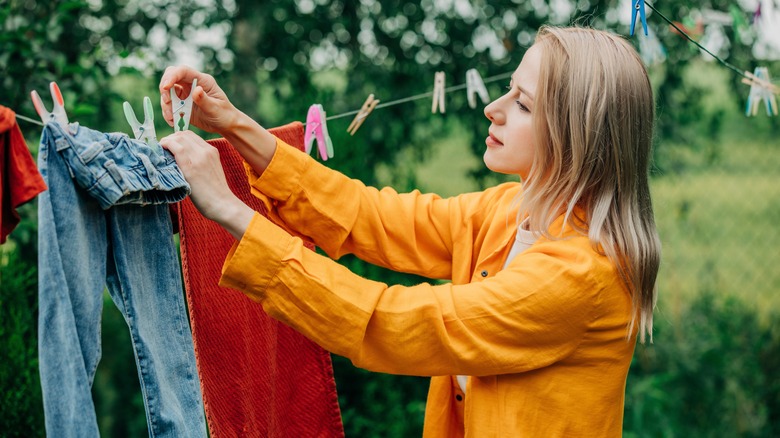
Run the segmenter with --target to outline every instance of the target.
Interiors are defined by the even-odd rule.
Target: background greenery
[[[192,2],[157,0],[20,1],[0,0],[0,103],[23,115],[35,117],[28,91],[38,89],[48,106],[48,81],[58,81],[71,119],[98,130],[129,132],[120,104],[127,99],[139,112],[143,95],[156,96],[156,83],[166,65],[187,61],[215,75],[237,106],[268,127],[304,118],[309,105],[318,101],[332,115],[357,109],[370,92],[385,102],[430,91],[434,71],[446,71],[449,85],[464,83],[466,69],[476,67],[484,77],[513,71],[541,23],[583,24],[627,34],[625,1],[375,1],[348,2],[331,0]],[[647,18],[668,51],[667,61],[648,66],[657,98],[658,124],[652,187],[664,250],[654,345],[638,346],[627,385],[624,432],[628,437],[723,436],[771,437],[780,435],[780,340],[778,248],[780,145],[777,118],[743,116],[748,90],[732,72],[704,59],[651,13]],[[337,155],[328,165],[369,184],[391,185],[402,191],[416,187],[446,195],[479,189],[502,179],[486,172],[480,160],[487,122],[480,110],[467,107],[464,92],[448,94],[446,115],[431,115],[428,98],[375,111],[353,138],[345,132],[351,116],[328,122]],[[21,209],[23,221],[0,251],[0,436],[44,436],[37,362],[36,324],[37,280],[36,207],[34,201]],[[420,436],[428,379],[369,373],[333,356],[346,436]],[[106,297],[103,326],[103,355],[93,390],[103,436],[144,436],[147,430],[132,351],[123,318]],[[758,64],[750,53],[755,30],[726,28],[730,46],[719,54],[746,71]],[[420,281],[345,258],[341,261],[359,274],[387,282],[411,284]],[[655,6],[666,15],[682,21],[693,17],[688,5],[666,1]],[[39,127],[20,122],[34,153]],[[731,1],[702,1],[699,6],[727,11]],[[503,82],[487,85],[493,98],[502,92]],[[170,133],[157,113],[158,136]],[[769,70],[779,75],[778,63],[768,62]]]

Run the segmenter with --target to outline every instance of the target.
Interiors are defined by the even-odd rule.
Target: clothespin
[[[367,116],[373,111],[376,106],[380,101],[375,99],[373,94],[370,94],[364,103],[356,116],[353,120],[348,127],[347,131],[352,135],[357,131],[364,121]]]
[[[489,94],[479,73],[476,69],[473,68],[466,71],[467,98],[470,108],[476,108],[476,94],[480,94],[479,95],[483,104],[488,104],[490,100]]]
[[[780,87],[772,84],[767,67],[756,67],[753,73],[745,72],[746,78],[742,79],[742,82],[751,86],[750,93],[747,101],[746,110],[746,116],[756,116],[761,99],[764,100],[768,116],[778,115],[778,106],[775,94],[780,94]]]
[[[143,100],[144,112],[144,119],[143,124],[139,122],[129,102],[124,102],[123,107],[126,118],[132,129],[135,139],[142,140],[147,144],[155,148],[160,147],[156,137],[156,133],[153,121],[153,109],[151,99],[146,95]]]
[[[647,26],[645,10],[644,5],[644,0],[632,0],[633,4],[632,18],[631,22],[630,31],[630,35],[633,36],[635,28],[637,16],[639,14],[641,21],[646,37],[648,34],[648,30]]]
[[[31,92],[31,97],[36,111],[44,124],[53,121],[58,122],[64,130],[68,130],[69,121],[64,108],[64,101],[60,90],[58,86],[55,82],[50,82],[50,92],[52,96],[53,104],[53,109],[51,113],[47,111],[37,91],[33,90]]]
[[[192,99],[193,93],[197,85],[197,79],[194,79],[191,86],[190,94],[184,99],[179,98],[176,93],[174,86],[170,88],[172,108],[173,112],[173,125],[175,132],[189,129],[189,124],[192,111]]]
[[[306,153],[310,153],[315,139],[316,138],[319,154],[322,160],[325,161],[329,158],[333,158],[334,154],[332,142],[328,133],[326,121],[326,114],[321,104],[314,104],[309,107],[306,122],[306,127],[304,135],[304,143]]]
[[[433,92],[432,113],[436,113],[438,109],[441,113],[445,113],[445,101],[444,97],[445,93],[445,73],[442,71],[435,73],[434,86]]]
[[[648,38],[643,38],[639,39],[639,50],[640,56],[645,64],[645,65],[650,66],[662,62],[666,59],[667,55],[666,51],[654,31],[650,27],[648,35]]]

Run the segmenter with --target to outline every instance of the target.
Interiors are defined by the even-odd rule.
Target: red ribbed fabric
[[[340,437],[344,435],[329,353],[290,328],[268,317],[263,311],[261,305],[248,299],[242,292],[218,287],[222,264],[235,239],[215,223],[203,218],[188,198],[180,203],[178,212],[183,272],[198,367],[209,430],[212,437]],[[249,205],[264,214],[264,207],[251,195],[241,157],[224,138],[208,142],[218,148],[228,182],[233,191]],[[303,150],[303,125],[296,122],[271,130],[277,137]]]

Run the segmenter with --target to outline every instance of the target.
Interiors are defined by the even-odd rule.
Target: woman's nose
[[[484,114],[491,122],[496,123],[501,123],[501,114],[498,107],[498,100],[494,100],[494,101],[487,105],[484,109]]]

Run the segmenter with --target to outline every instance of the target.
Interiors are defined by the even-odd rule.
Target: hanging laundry
[[[189,329],[177,253],[172,237],[172,226],[167,203],[181,201],[189,192],[189,187],[171,156],[155,152],[145,143],[129,139],[125,134],[105,134],[73,123],[65,126],[53,121],[44,126],[38,160],[39,169],[49,188],[39,198],[39,364],[47,436],[55,437],[95,437],[99,435],[91,388],[101,353],[101,320],[104,290],[106,286],[112,299],[128,323],[145,406],[150,437],[206,437],[207,433],[191,333]]]
[[[10,233],[20,223],[20,217],[15,208],[31,200],[47,188],[43,180],[16,121],[15,113],[9,108],[0,105],[0,180],[2,187],[0,187],[0,204],[2,208],[0,212],[0,244],[4,243]]]
[[[235,240],[220,226],[202,216],[188,198],[181,203],[179,212],[182,264],[198,365],[210,435],[215,438],[232,437],[342,437],[343,430],[330,357],[328,352],[292,329],[268,316],[260,304],[251,300],[243,293],[218,286],[224,261]],[[218,139],[208,141],[218,149],[227,180],[232,190],[247,204],[263,214],[269,213],[264,204],[251,194],[242,158],[226,140]],[[304,152],[304,129],[300,122],[270,130],[273,134]]]

